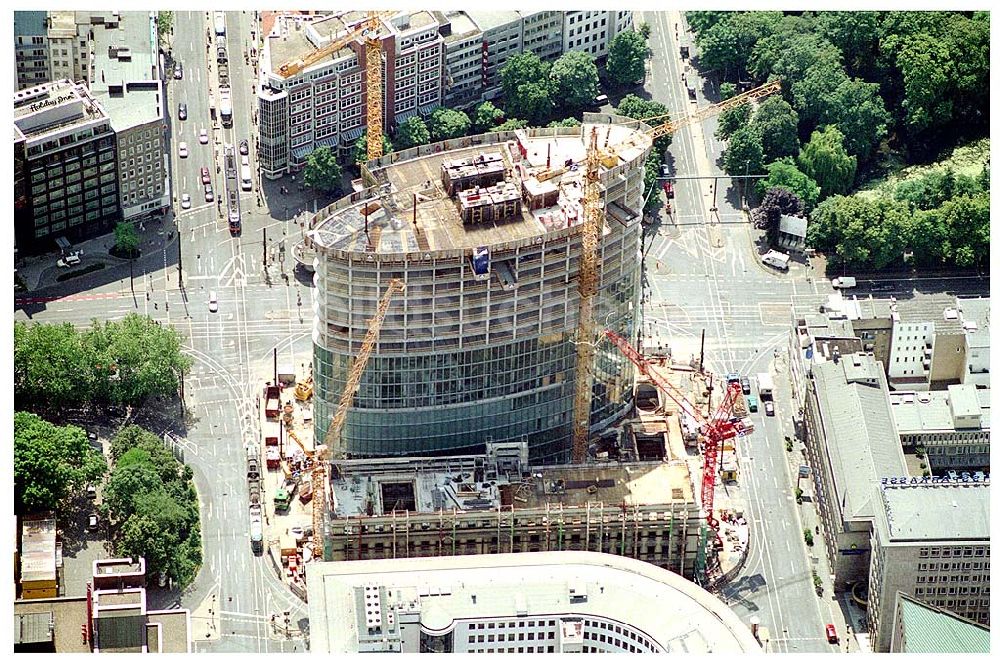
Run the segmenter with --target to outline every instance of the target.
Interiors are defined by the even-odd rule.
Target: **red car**
[[[203,184],[207,184],[211,182],[211,179],[209,169],[206,167],[201,167],[201,180]]]
[[[839,644],[839,639],[834,624],[826,624],[825,629],[826,637],[829,643],[834,644]]]

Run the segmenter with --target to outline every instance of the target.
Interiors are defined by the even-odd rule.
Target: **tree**
[[[161,42],[165,41],[165,36],[173,31],[173,22],[174,16],[172,11],[158,11],[156,21],[159,38]]]
[[[814,180],[799,170],[791,158],[783,158],[767,165],[766,170],[769,176],[757,184],[757,191],[761,196],[770,189],[778,187],[783,188],[795,194],[802,203],[804,212],[809,213],[817,204],[821,190]]]
[[[875,83],[868,83],[858,79],[844,79],[833,92],[823,118],[824,122],[836,125],[845,135],[844,145],[848,153],[856,156],[863,162],[869,158],[887,134],[888,126],[892,119],[879,92],[879,85]]]
[[[471,130],[471,120],[464,112],[442,107],[438,107],[430,114],[428,126],[432,140],[439,141],[465,136]]]
[[[988,192],[974,197],[960,196],[944,203],[939,210],[941,225],[949,231],[951,255],[947,257],[960,267],[985,266],[989,261],[990,223],[990,202]]]
[[[513,117],[527,118],[532,124],[539,124],[549,117],[554,107],[551,95],[549,83],[545,81],[526,83],[519,85],[515,97],[506,99],[506,110]]]
[[[799,216],[804,212],[802,203],[798,196],[783,187],[775,187],[768,190],[762,199],[760,206],[754,210],[753,215],[756,226],[766,229],[768,240],[772,245],[776,242],[780,227],[780,219],[784,216]]]
[[[617,114],[631,118],[642,120],[651,127],[657,127],[670,120],[667,108],[664,104],[650,100],[645,100],[633,94],[629,94],[622,99],[616,109]],[[667,134],[657,139],[654,143],[655,148],[661,155],[666,152],[672,140],[672,134]]]
[[[493,129],[498,132],[511,131],[525,128],[529,126],[528,122],[525,120],[515,118],[510,118]]]
[[[731,82],[724,82],[719,85],[720,100],[724,101],[733,97],[737,94],[738,90],[737,85]]]
[[[698,33],[696,39],[699,49],[699,63],[706,71],[718,70],[724,80],[733,80],[747,70],[749,60],[754,47],[760,40],[771,35],[781,18],[781,12],[754,11],[729,13],[724,20],[719,21],[706,30]]]
[[[326,192],[334,192],[340,189],[340,182],[343,171],[337,161],[336,154],[327,146],[322,146],[315,149],[307,156],[304,174],[304,183],[308,187]]]
[[[553,121],[548,124],[548,127],[577,127],[581,126],[581,121],[574,117],[568,117],[568,118]]]
[[[879,51],[879,13],[872,11],[825,11],[816,13],[816,31],[841,50],[847,69],[855,75],[877,73],[876,58]]]
[[[607,72],[612,81],[621,85],[627,85],[641,82],[645,75],[645,61],[648,50],[646,39],[640,33],[630,30],[626,30],[616,34],[609,47],[607,63]]]
[[[716,138],[720,140],[728,140],[737,130],[746,126],[749,121],[752,114],[752,107],[745,104],[739,106],[731,107],[723,111],[719,114],[717,127],[715,133]]]
[[[685,18],[688,24],[695,33],[701,33],[727,18],[732,12],[720,11],[686,11]]]
[[[14,394],[16,407],[48,408],[61,409],[83,405],[91,400],[91,390],[87,380],[93,368],[90,351],[83,345],[79,335],[71,323],[29,325],[23,322],[14,322]]]
[[[368,163],[367,129],[365,130],[355,144],[354,157],[354,164],[364,163]],[[383,155],[393,152],[393,147],[387,135],[383,134],[382,141]]]
[[[798,162],[800,169],[819,185],[822,197],[847,192],[853,184],[858,159],[847,154],[844,145],[844,136],[833,124],[821,130],[814,131],[809,142],[802,149],[799,155]]]
[[[14,463],[15,509],[17,513],[51,510],[56,510],[61,502],[73,494],[83,490],[88,484],[97,483],[107,473],[107,466],[103,456],[91,447],[85,431],[75,426],[57,426],[30,412],[16,412],[14,416]]]
[[[648,40],[650,36],[651,32],[651,27],[649,23],[645,21],[641,21],[637,26],[637,30],[644,40]]]
[[[798,125],[798,115],[788,102],[779,96],[772,96],[761,103],[754,114],[752,122],[761,138],[766,162],[771,162],[784,157],[795,155],[799,152]]]
[[[115,247],[117,251],[126,256],[133,257],[138,249],[140,241],[139,237],[134,225],[130,222],[119,222],[116,226],[114,231],[115,239]]]
[[[424,145],[430,142],[430,132],[424,120],[418,116],[413,116],[403,121],[398,125],[395,136],[397,149],[401,150],[417,146]]]
[[[592,103],[598,93],[599,78],[597,68],[591,55],[583,51],[569,51],[561,56],[553,65],[549,73],[553,97],[570,108],[581,108]]]
[[[473,124],[474,130],[478,133],[483,133],[492,131],[495,126],[503,122],[505,115],[503,110],[499,109],[489,101],[485,101],[476,107],[473,117]]]
[[[660,173],[662,161],[662,154],[655,150],[651,150],[645,163],[644,180],[644,196],[648,196],[643,209],[643,213],[650,213],[660,206],[661,200],[661,195],[659,183],[657,179]]]
[[[513,111],[510,105],[519,95],[521,85],[530,84],[547,83],[550,69],[549,64],[542,61],[534,52],[527,51],[514,55],[509,58],[500,71],[501,87],[503,91],[506,107],[511,113],[520,117],[527,117]]]
[[[181,353],[181,338],[175,329],[162,326],[151,318],[136,314],[129,314],[122,320],[101,323],[94,319],[91,329],[83,334],[83,344],[91,350],[90,355],[97,363],[90,374],[93,399],[109,399],[113,404],[138,405],[152,397],[168,397],[176,395],[179,388],[179,376],[190,368],[191,360]]]
[[[722,157],[724,171],[731,176],[742,176],[750,174],[760,173],[763,169],[763,149],[761,138],[752,127],[742,127],[731,136]]]
[[[902,74],[905,93],[902,107],[905,112],[905,126],[911,135],[916,135],[927,129],[944,125],[952,119],[954,111],[954,101],[948,90],[956,74],[954,63],[955,57],[949,50],[947,43],[926,34],[919,34],[911,37],[906,41],[897,58],[897,66]]]
[[[803,79],[811,68],[819,64],[832,64],[841,66],[842,56],[839,49],[827,40],[819,35],[803,31],[776,30],[774,34],[763,38],[756,44],[752,52],[748,67],[753,77],[759,80],[779,78],[787,85],[792,86]]]
[[[871,199],[855,196],[847,197],[838,195],[831,197],[819,204],[812,214],[807,236],[810,245],[821,249],[834,250],[841,259],[852,265],[869,265],[875,268],[882,268],[900,260],[908,242],[910,210],[907,205],[884,199]]]

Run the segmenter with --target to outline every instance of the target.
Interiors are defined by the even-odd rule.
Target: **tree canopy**
[[[848,155],[844,145],[844,134],[833,125],[821,130],[814,131],[810,140],[802,149],[798,161],[800,169],[818,184],[823,197],[847,192],[853,184],[858,158]]]
[[[784,157],[797,155],[799,151],[798,126],[798,116],[792,106],[781,97],[776,95],[769,98],[762,102],[753,115],[753,126],[761,137],[765,162],[771,162]]]
[[[907,244],[909,211],[907,206],[890,200],[875,200],[855,196],[847,197],[838,195],[829,198],[818,205],[811,215],[807,236],[808,242],[815,247],[830,248],[836,252],[839,258],[852,265],[869,265],[875,268],[883,268],[899,260]]]
[[[508,59],[500,71],[500,81],[507,107],[510,111],[510,105],[518,96],[521,85],[548,81],[550,65],[539,58],[534,52],[526,51],[512,56]]]
[[[429,118],[428,127],[432,141],[440,141],[465,136],[471,130],[471,121],[465,112],[438,106],[431,114]]]
[[[417,146],[424,145],[430,142],[430,132],[424,120],[418,116],[413,116],[403,121],[398,125],[395,136],[397,148],[401,150]]]
[[[116,556],[125,557],[144,556],[149,572],[164,572],[183,586],[192,580],[201,561],[201,543],[198,500],[189,469],[180,465],[159,437],[136,426],[129,426],[119,431],[112,443],[112,454],[115,464],[104,490],[104,510],[113,527],[113,545]]]
[[[633,94],[629,94],[622,99],[616,109],[617,114],[640,120],[652,127],[660,126],[670,119],[667,107],[662,103],[651,100],[645,100]],[[672,141],[672,135],[668,134],[658,138],[654,143],[656,150],[662,155],[669,147]]]
[[[592,103],[597,95],[599,82],[598,72],[592,56],[588,53],[583,51],[570,51],[565,53],[556,60],[549,73],[553,97],[563,105],[573,108],[581,108]]]
[[[514,118],[509,118],[495,128],[495,131],[500,132],[526,128],[530,124],[525,120]]]
[[[367,129],[365,130],[355,143],[354,158],[354,164],[368,163]],[[383,134],[382,148],[383,155],[393,152],[393,147],[387,135]]]
[[[744,126],[733,133],[722,156],[723,168],[726,173],[732,176],[740,176],[763,173],[764,155],[761,137],[755,128]]]
[[[306,186],[325,192],[333,192],[339,190],[342,171],[334,151],[326,146],[321,146],[312,151],[307,157],[304,173],[304,182]]]
[[[804,211],[802,202],[798,196],[786,188],[780,187],[774,187],[767,190],[759,206],[753,211],[752,216],[756,226],[766,230],[769,242],[773,244],[777,241],[781,217],[786,215],[797,216],[801,215]]]
[[[133,256],[138,249],[140,241],[138,233],[133,223],[124,221],[117,224],[114,231],[116,249],[126,256]]]
[[[90,446],[86,432],[77,426],[57,426],[30,412],[15,412],[14,417],[14,463],[15,509],[16,513],[56,510],[65,499],[82,490],[89,484],[97,483],[108,472],[104,457]]]
[[[528,119],[533,124],[539,124],[551,115],[554,107],[549,81],[542,81],[519,84],[515,97],[506,99],[506,108],[510,116]]]
[[[613,82],[622,85],[627,85],[641,82],[645,75],[645,60],[648,50],[646,39],[641,33],[630,30],[624,30],[616,35],[610,44],[607,62],[607,69],[608,75]]]
[[[475,110],[472,117],[474,131],[478,133],[484,133],[490,131],[497,125],[503,122],[505,115],[503,110],[498,108],[490,101],[485,101],[478,105]]]
[[[819,199],[820,189],[814,180],[799,170],[792,158],[783,158],[767,165],[766,170],[768,177],[757,184],[758,195],[762,195],[773,188],[783,188],[795,194],[802,203],[804,212],[809,213],[816,205]]]

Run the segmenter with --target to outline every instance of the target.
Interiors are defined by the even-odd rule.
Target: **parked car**
[[[188,116],[187,106],[186,103],[180,103],[178,107],[178,116],[180,120],[186,120]]]
[[[735,384],[738,385],[740,384],[740,375],[737,373],[726,373],[725,378],[727,385]]]
[[[174,68],[174,78],[179,80],[183,78],[183,68],[181,62],[176,62]]]
[[[188,147],[186,142],[180,142],[178,149],[178,153],[179,157],[183,158],[187,158],[189,153],[188,152]]]
[[[758,412],[758,401],[756,397],[749,394],[746,399],[747,405],[750,412]]]
[[[210,312],[214,313],[218,311],[218,299],[217,295],[215,291],[210,291],[208,304]]]
[[[775,410],[773,402],[769,401],[764,402],[765,410],[765,414],[768,416],[775,416]]]
[[[857,281],[855,277],[839,277],[832,280],[832,287],[840,289],[852,288],[857,286]]]
[[[829,643],[834,644],[839,643],[839,638],[837,634],[835,626],[832,624],[826,624],[825,631],[826,637]]]
[[[250,167],[249,158],[247,155],[243,155],[241,158],[241,166],[243,166]]]
[[[189,194],[183,193],[181,199],[181,205],[182,209],[187,209],[191,208],[191,199]]]
[[[93,532],[97,530],[99,522],[98,517],[96,513],[92,513],[88,515],[87,522],[87,530]]]
[[[203,166],[200,170],[201,181],[203,184],[207,184],[211,182],[211,176],[208,168]]]
[[[750,394],[751,390],[751,386],[749,378],[745,377],[740,377],[740,383],[742,391],[745,395]]]
[[[81,260],[80,256],[83,252],[77,251],[65,255],[65,256],[57,261],[57,267],[68,267],[80,264]]]
[[[207,130],[204,128],[200,130],[199,137],[199,142],[203,145],[208,144],[209,140]]]
[[[248,141],[245,139],[240,142],[239,147],[239,151],[241,155],[248,155],[249,151],[248,145]]]
[[[211,183],[204,183],[204,197],[206,202],[214,202],[214,192]]]

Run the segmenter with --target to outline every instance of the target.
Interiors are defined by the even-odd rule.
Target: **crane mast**
[[[399,279],[392,279],[379,301],[357,356],[349,371],[337,410],[327,430],[322,445],[317,447],[312,476],[313,499],[312,503],[313,519],[314,557],[318,558],[322,557],[323,547],[323,531],[326,506],[325,490],[326,468],[327,463],[331,458],[338,459],[344,456],[340,434],[358,388],[369,357],[378,339],[383,322],[393,297],[405,289],[405,283]]]
[[[592,128],[586,155],[586,172],[584,186],[584,214],[581,226],[582,246],[578,287],[580,295],[580,313],[576,338],[577,358],[574,404],[572,459],[573,463],[585,463],[590,429],[590,415],[595,339],[594,304],[593,297],[597,292],[599,279],[598,246],[604,220],[604,209],[600,192],[599,168],[604,150],[597,146],[596,128]],[[775,80],[717,104],[706,107],[674,121],[668,121],[643,133],[653,140],[736,107],[767,97],[781,89],[781,80]],[[615,146],[607,150],[612,156],[619,146]],[[642,120],[654,120],[665,116],[653,116]]]

